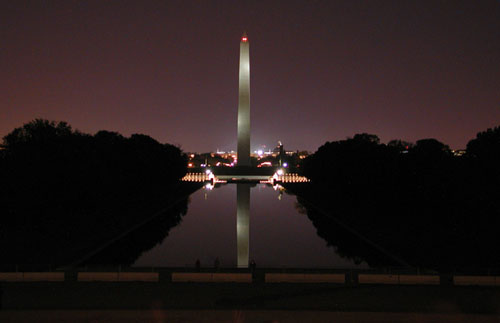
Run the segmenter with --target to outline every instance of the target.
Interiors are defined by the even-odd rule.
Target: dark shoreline
[[[174,187],[170,187],[162,193],[159,187],[157,192],[150,190],[151,194],[145,194],[146,197],[139,197],[135,200],[129,199],[118,205],[110,220],[119,217],[123,223],[119,230],[100,220],[96,220],[94,229],[88,241],[73,241],[77,244],[70,243],[61,236],[54,236],[64,249],[58,248],[45,249],[37,244],[37,254],[30,255],[22,248],[19,252],[15,249],[3,250],[5,254],[0,265],[0,271],[26,270],[38,270],[45,271],[88,263],[97,263],[92,259],[99,259],[99,253],[105,253],[107,248],[113,248],[118,258],[113,261],[126,265],[141,248],[150,248],[144,244],[140,245],[134,244],[132,249],[125,238],[139,228],[153,221],[160,221],[164,224],[158,224],[168,229],[177,222],[187,206],[188,196],[202,187],[202,183],[190,183],[180,182]],[[157,232],[156,236],[149,234],[148,239],[163,239],[168,232]],[[23,255],[24,262],[11,262],[5,259],[17,258],[16,253]],[[30,259],[42,259],[45,251],[48,260],[55,259],[55,261],[46,262],[34,261]],[[56,258],[52,255],[54,250],[58,250],[59,254]],[[130,253],[137,248],[133,254],[126,254],[122,249]],[[126,245],[120,246],[124,241]],[[73,228],[78,231],[78,226]],[[156,242],[152,240],[148,244]],[[27,240],[22,243],[30,242]],[[8,257],[9,253],[13,256]]]

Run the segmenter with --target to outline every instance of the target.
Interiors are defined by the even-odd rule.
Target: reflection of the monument
[[[237,268],[248,268],[249,262],[249,232],[250,210],[250,192],[251,184],[245,183],[238,183],[237,186]]]
[[[249,239],[250,217],[250,197],[251,187],[256,185],[255,184],[245,183],[237,183],[237,210],[236,215],[237,247],[237,268],[249,268],[249,248],[250,244]],[[279,185],[276,185],[272,187],[279,192],[278,200],[281,200],[283,191],[283,187]],[[215,186],[211,184],[207,184],[205,187],[205,201],[207,198],[207,191],[211,191]]]
[[[182,218],[182,223],[171,230],[166,238],[153,248],[144,252],[134,264],[135,267],[153,266],[158,267],[191,267],[198,258],[202,267],[212,267],[216,258],[220,259],[221,267],[248,268],[254,259],[260,268],[316,268],[359,267],[350,260],[341,259],[331,246],[325,244],[325,240],[320,237],[312,222],[304,213],[303,208],[298,210],[296,196],[286,193],[282,186],[265,183],[216,183],[212,185],[205,183],[204,189],[193,194],[190,198],[189,211]],[[136,239],[130,242],[137,244],[140,239]],[[146,235],[148,230],[143,230]]]

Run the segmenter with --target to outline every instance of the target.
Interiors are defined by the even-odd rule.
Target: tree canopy
[[[303,203],[319,234],[341,254],[357,261],[366,260],[370,266],[395,266],[394,259],[402,259],[414,266],[436,269],[492,267],[500,267],[500,236],[497,229],[500,224],[500,126],[480,133],[467,146],[467,153],[462,156],[455,156],[447,145],[431,138],[419,140],[414,144],[398,140],[390,141],[387,145],[380,143],[376,135],[360,134],[344,140],[327,142],[305,160],[302,168],[304,174],[313,181],[305,188],[297,188],[298,200]],[[339,226],[340,221],[374,244],[368,244]],[[383,255],[372,247],[376,244],[389,252]]]
[[[15,129],[4,137],[0,158],[0,242],[11,246],[0,251],[2,262],[40,263],[40,261],[53,263],[80,254],[91,246],[99,243],[140,221],[149,214],[165,207],[164,203],[179,192],[179,180],[186,172],[186,157],[180,149],[170,144],[162,144],[147,135],[135,134],[127,138],[118,133],[103,130],[91,135],[74,130],[67,123],[37,119]],[[173,218],[160,221],[169,228],[179,222],[187,206],[187,199],[182,207],[167,214]],[[151,244],[165,236],[166,232],[158,232]]]

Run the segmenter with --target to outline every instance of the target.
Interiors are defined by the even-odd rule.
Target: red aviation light
[[[241,38],[242,43],[243,42],[247,42],[248,40],[248,38],[244,36],[244,37]]]

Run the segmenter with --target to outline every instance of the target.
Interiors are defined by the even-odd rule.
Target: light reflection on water
[[[132,266],[178,267],[193,266],[198,258],[203,267],[212,267],[216,258],[220,260],[221,267],[247,267],[250,260],[254,260],[259,267],[278,268],[368,268],[366,264],[356,265],[351,260],[342,258],[336,254],[334,248],[327,246],[325,241],[316,235],[316,230],[307,215],[299,213],[295,206],[296,196],[284,194],[268,185],[260,184],[253,186],[249,184],[226,184],[211,190],[205,189],[199,190],[191,195],[188,212],[179,225],[171,230],[163,242],[140,256]],[[245,205],[249,194],[250,208],[249,213]],[[237,194],[239,198],[238,209],[238,218],[239,226],[237,226]]]

